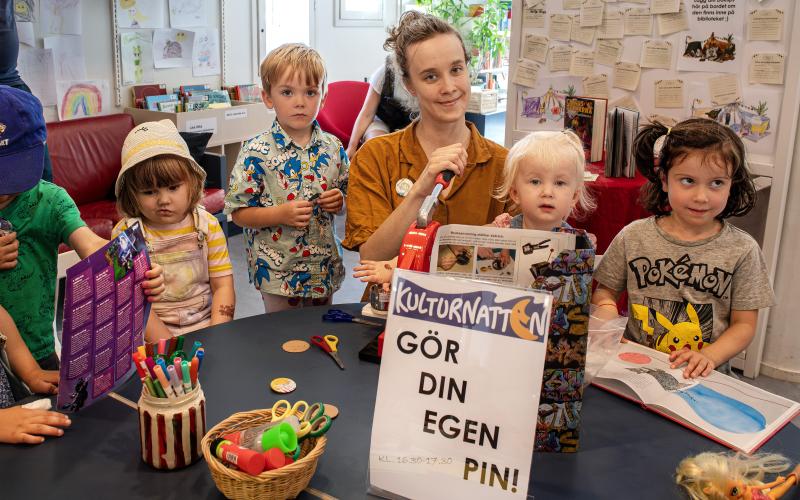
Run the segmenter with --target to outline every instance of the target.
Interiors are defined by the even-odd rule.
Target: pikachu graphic
[[[689,321],[674,324],[667,318],[659,312],[640,304],[632,304],[632,310],[634,317],[642,322],[642,328],[650,337],[654,336],[655,327],[650,325],[650,312],[654,314],[655,320],[666,330],[652,343],[657,350],[668,353],[687,348],[698,351],[702,349],[704,343],[698,315],[692,304],[687,302],[685,308]]]

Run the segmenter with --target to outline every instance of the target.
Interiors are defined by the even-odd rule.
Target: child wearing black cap
[[[23,91],[0,84],[0,218],[9,222],[13,232],[0,236],[0,304],[7,309],[32,355],[43,369],[58,369],[59,365],[53,334],[54,306],[58,245],[63,242],[73,248],[82,259],[108,242],[86,227],[74,202],[63,188],[41,180],[46,132],[41,105],[37,98]],[[153,266],[142,285],[151,302],[163,291],[163,279],[160,267]]]

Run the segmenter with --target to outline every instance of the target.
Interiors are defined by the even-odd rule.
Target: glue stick
[[[263,454],[239,446],[227,440],[218,438],[211,442],[211,450],[215,456],[224,462],[235,466],[245,472],[251,475],[257,475],[264,471],[265,463],[265,458]]]

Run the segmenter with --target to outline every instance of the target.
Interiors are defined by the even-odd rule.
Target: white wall
[[[328,73],[328,81],[353,80],[363,81],[385,62],[386,53],[382,47],[387,35],[386,28],[397,23],[397,2],[393,0],[384,0],[384,27],[334,27],[334,4],[334,0],[315,0],[315,6],[312,10],[315,25],[312,32],[312,44],[320,53],[325,61]]]
[[[112,0],[82,0],[83,47],[86,65],[87,79],[99,79],[108,80],[112,94],[111,113],[123,112],[124,108],[131,105],[130,87],[126,86],[122,88],[122,106],[114,106],[114,53]],[[226,4],[226,13],[227,61],[226,68],[227,84],[239,84],[255,82],[254,76],[255,58],[253,54],[255,29],[251,29],[255,0],[224,0]],[[181,84],[205,83],[218,89],[222,83],[221,75],[202,77],[192,77],[192,68],[155,69],[156,83],[166,83],[168,90]],[[208,26],[220,27],[221,2],[216,0],[205,0],[207,9]],[[56,107],[46,107],[44,116],[48,122],[57,120]],[[42,47],[41,33],[35,25],[38,48]],[[166,6],[168,2],[164,2],[165,29],[168,27],[168,12]]]
[[[800,293],[800,268],[797,264],[797,253],[800,242],[800,132],[798,133],[795,144],[793,164],[789,179],[787,203],[786,205],[774,287],[777,299],[777,304],[770,313],[762,361],[762,374],[800,383],[800,334],[798,330],[798,308]],[[798,110],[792,110],[797,120]]]

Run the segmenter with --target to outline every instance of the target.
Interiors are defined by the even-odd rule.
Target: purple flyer
[[[67,270],[64,309],[60,378],[57,408],[69,412],[75,412],[99,399],[129,377],[133,371],[132,354],[138,346],[144,344],[144,331],[150,307],[141,287],[145,272],[150,269],[150,263],[141,229],[138,224],[134,224],[104,247]]]

